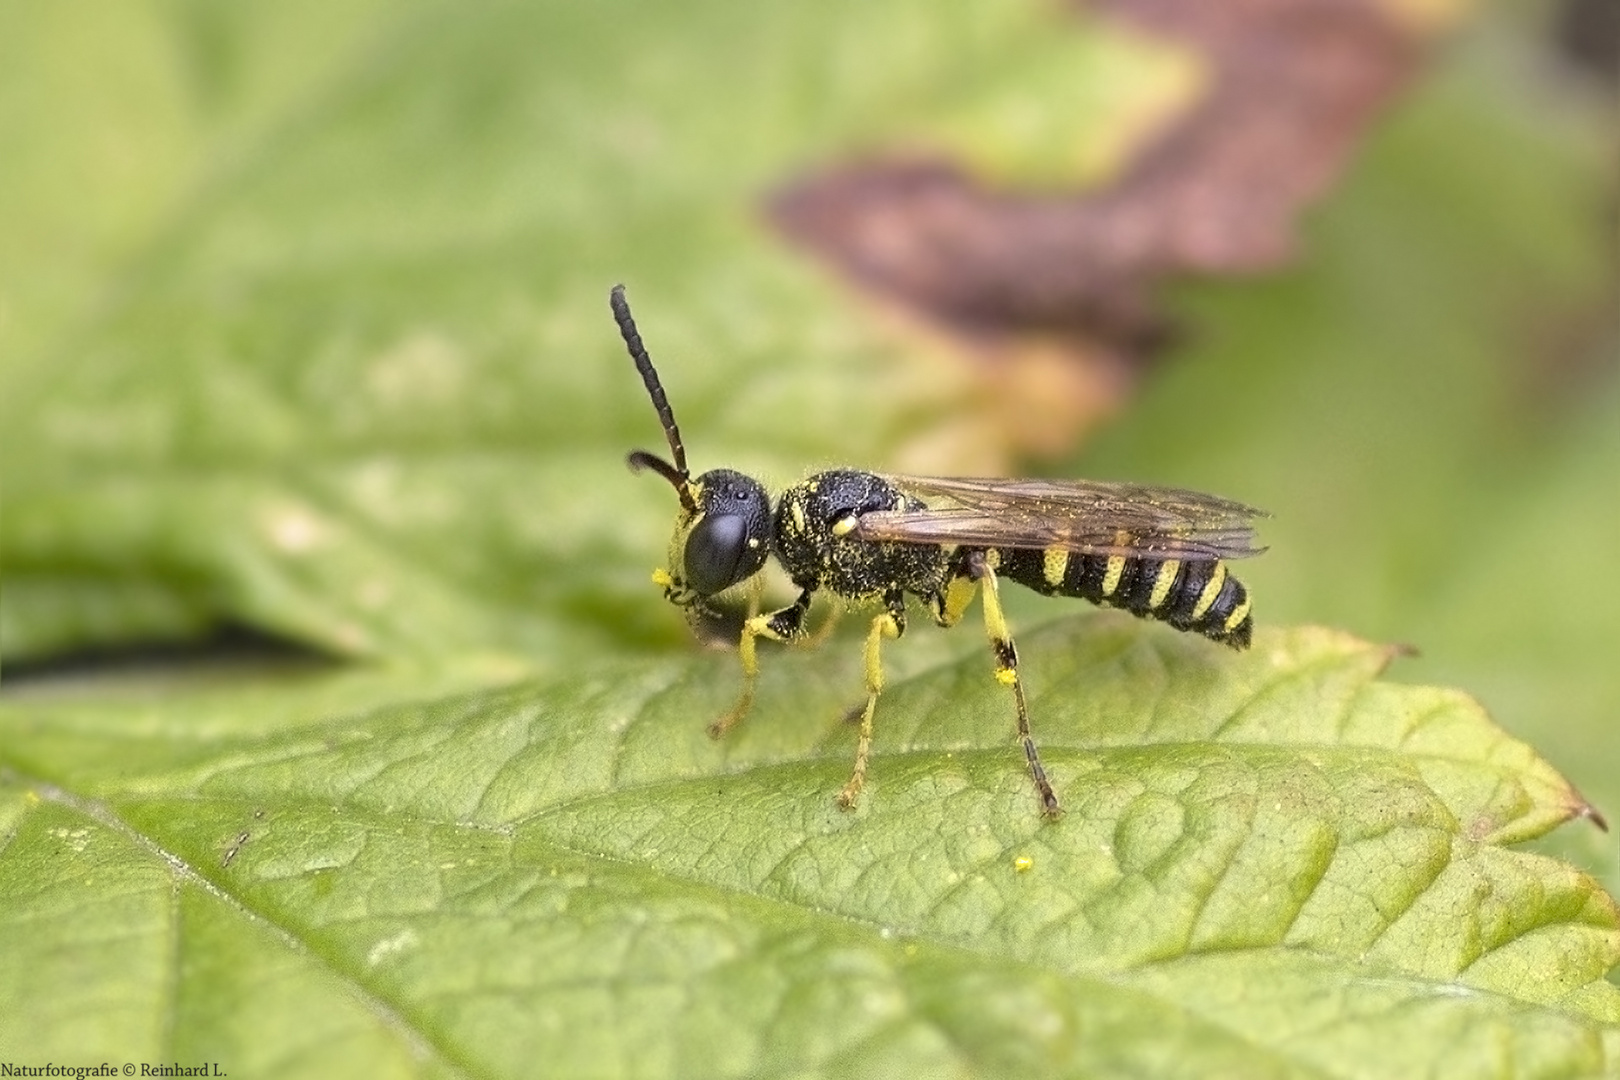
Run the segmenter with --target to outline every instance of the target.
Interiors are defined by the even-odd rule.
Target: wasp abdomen
[[[1252,628],[1248,592],[1220,560],[1157,559],[1137,556],[1082,554],[1055,548],[1046,550],[1015,549],[998,551],[1000,574],[1043,594],[1083,598],[1097,604],[1121,608],[1142,617],[1157,619],[1239,649],[1249,646]]]

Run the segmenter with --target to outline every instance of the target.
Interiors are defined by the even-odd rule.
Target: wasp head
[[[769,497],[759,481],[729,469],[715,469],[691,479],[680,434],[661,383],[634,324],[621,285],[612,290],[610,302],[623,339],[641,375],[669,442],[672,462],[644,450],[632,451],[627,460],[632,470],[650,469],[675,487],[681,505],[670,547],[670,569],[657,571],[654,580],[664,588],[666,598],[681,607],[704,609],[703,601],[759,573],[768,557],[771,511]]]
[[[728,469],[714,469],[702,475],[690,485],[698,509],[695,514],[681,513],[671,540],[670,561],[672,567],[665,593],[674,602],[688,604],[706,599],[754,576],[762,569],[769,553],[770,500],[763,486],[755,479]]]

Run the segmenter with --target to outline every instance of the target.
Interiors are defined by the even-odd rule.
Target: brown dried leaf
[[[1156,287],[1172,275],[1250,272],[1276,266],[1293,254],[1298,214],[1332,186],[1370,122],[1413,76],[1434,23],[1369,0],[1257,0],[1216,4],[1195,0],[1100,0],[1091,7],[1101,16],[1200,53],[1212,71],[1202,98],[1161,130],[1107,187],[1083,191],[1016,191],[989,181],[958,161],[908,152],[837,163],[787,184],[770,199],[769,216],[783,233],[864,287],[919,313],[993,359],[1018,361],[1033,337],[1049,357],[1052,343],[1105,369],[1136,369],[1167,342],[1167,327],[1153,300]],[[1095,381],[1118,388],[1117,373]]]

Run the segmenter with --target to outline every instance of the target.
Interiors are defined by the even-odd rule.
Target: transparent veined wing
[[[885,478],[930,505],[923,511],[876,511],[861,516],[855,533],[863,539],[968,546],[1065,550],[1077,553],[1161,558],[1206,559],[1243,558],[1265,550],[1255,546],[1252,521],[1265,513],[1240,503],[1194,491],[1137,484],[1082,480],[922,477],[891,474]]]

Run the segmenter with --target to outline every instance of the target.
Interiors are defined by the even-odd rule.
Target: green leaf
[[[0,951],[30,973],[0,1000],[0,1044],[11,1058],[219,1059],[229,1068],[326,1075],[360,1060],[399,1073],[617,1075],[939,1074],[1190,1075],[1221,1067],[1266,1075],[1595,1073],[1620,1032],[1620,991],[1602,979],[1620,956],[1620,912],[1595,881],[1563,864],[1499,846],[1547,830],[1585,805],[1546,764],[1458,693],[1379,681],[1391,653],[1327,631],[1264,632],[1243,656],[1117,614],[1059,620],[1021,636],[1035,726],[1066,816],[1043,820],[1012,736],[1012,707],[980,646],[896,682],[883,694],[869,786],[856,813],[840,812],[833,797],[851,765],[853,730],[839,718],[860,685],[857,641],[769,655],[757,714],[719,744],[702,731],[735,689],[734,657],[598,665],[572,676],[345,714],[353,675],[310,682],[300,705],[285,692],[254,708],[238,692],[169,703],[142,716],[120,706],[13,704],[3,716],[6,848],[0,860]]]
[[[1324,620],[1425,648],[1424,679],[1471,687],[1611,812],[1620,804],[1611,652],[1620,576],[1607,573],[1618,395],[1610,367],[1560,386],[1537,342],[1575,320],[1608,282],[1594,225],[1611,126],[1536,94],[1519,52],[1478,34],[1388,126],[1289,274],[1191,296],[1199,333],[1080,472],[1207,487],[1268,507],[1270,554],[1245,569],[1266,628],[1247,657],[1104,616],[1020,632],[1038,736],[1069,815],[1042,823],[980,640],[920,630],[892,649],[868,795],[853,816],[831,804],[851,765],[853,733],[838,720],[862,681],[857,643],[768,658],[756,714],[721,745],[702,734],[735,692],[735,658],[675,653],[682,627],[645,582],[669,529],[669,491],[623,473],[623,451],[659,438],[605,311],[606,287],[626,278],[699,465],[734,464],[781,483],[832,460],[940,470],[974,449],[922,426],[984,405],[982,372],[911,337],[756,226],[761,196],[806,166],[917,144],[962,152],[981,172],[1041,186],[1108,176],[1188,89],[1184,58],[1065,21],[1047,4],[891,2],[824,6],[355,3],[18,8],[0,39],[0,468],[1,641],[7,661],[120,642],[193,639],[225,619],[377,663],[375,668],[144,675],[29,693],[9,684],[0,717],[0,1059],[217,1062],[239,1075],[1459,1075],[1598,1075],[1620,1060],[1614,903],[1577,867],[1500,845],[1538,836],[1586,805],[1554,770],[1457,692],[1377,682],[1388,651],[1286,623]],[[1569,828],[1558,842],[1576,865],[1618,873],[1612,839]],[[1058,608],[1009,597],[1019,628]]]

